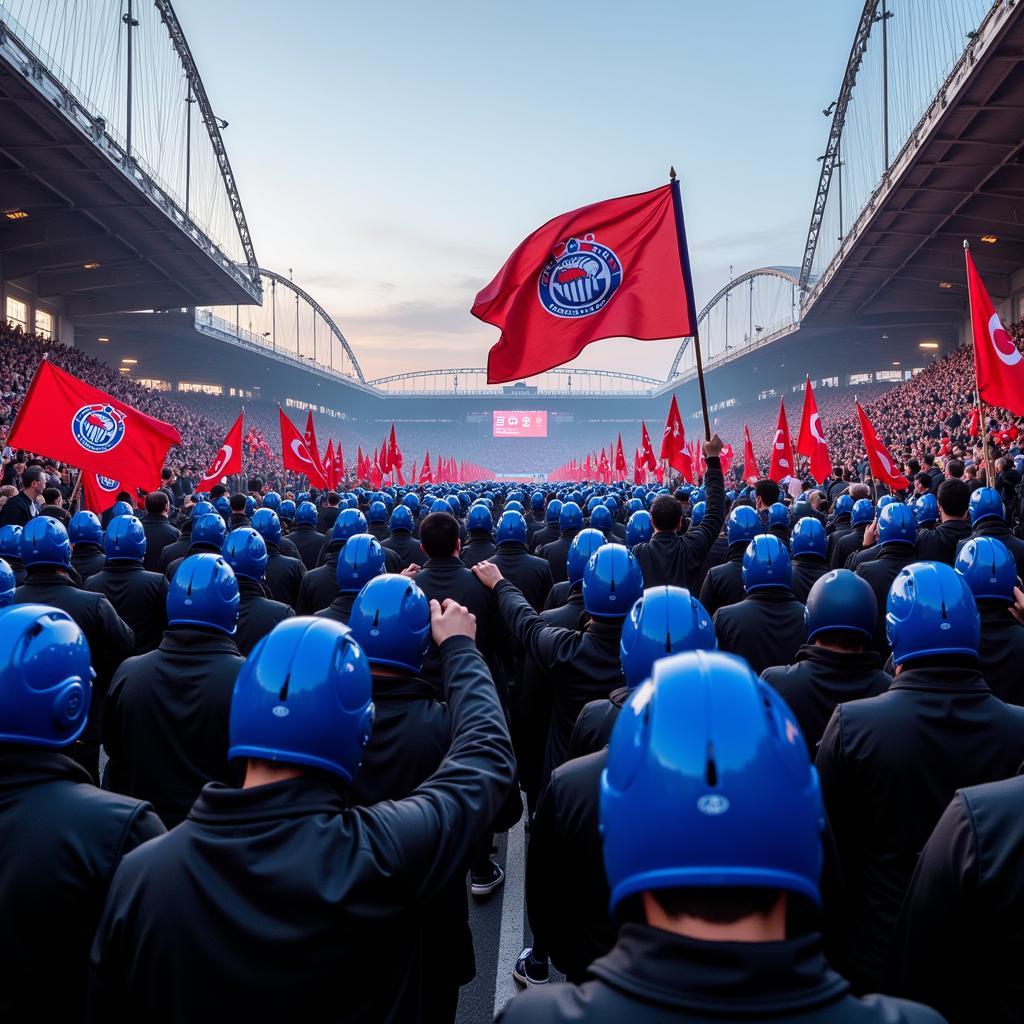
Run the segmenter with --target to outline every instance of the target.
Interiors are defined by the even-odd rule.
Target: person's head
[[[755,510],[748,505],[738,505],[731,509],[727,521],[727,540],[730,547],[741,544],[744,548],[763,528],[760,518]]]
[[[772,534],[760,534],[749,542],[743,556],[742,567],[742,579],[746,595],[759,591],[771,589],[790,589],[792,580],[792,567],[788,550],[779,538]]]
[[[493,528],[493,520],[491,511],[484,503],[476,503],[469,509],[466,519],[466,528],[471,533],[491,535]]]
[[[907,475],[912,477],[917,475],[921,470],[920,462],[915,458],[911,458],[906,462],[907,470]]]
[[[935,463],[935,456],[932,452],[928,452],[923,457],[922,461],[925,468],[930,469],[934,467]]]
[[[867,483],[860,482],[855,482],[849,486],[847,493],[854,503],[860,500],[870,498],[871,490]]]
[[[103,532],[100,520],[92,511],[82,510],[72,516],[67,528],[69,539],[73,545],[86,544],[101,545],[103,540]]]
[[[346,508],[340,512],[332,529],[332,541],[345,541],[350,537],[358,534],[367,532],[368,526],[365,516],[360,510],[353,508]]]
[[[71,563],[71,544],[65,527],[57,520],[47,516],[36,516],[23,527],[20,538],[20,552],[22,561],[27,570],[31,572],[48,569],[66,572]]]
[[[121,516],[112,519],[103,536],[104,553],[108,562],[131,561],[141,561],[145,557],[147,541],[143,525],[139,519],[134,516]]]
[[[828,572],[816,581],[809,592],[806,603],[807,615],[807,642],[831,650],[846,652],[858,652],[864,650],[874,634],[877,618],[877,604],[874,592],[868,583],[849,570],[839,569]]]
[[[245,513],[248,506],[249,496],[242,493],[232,494],[229,500],[229,507],[232,513]]]
[[[843,467],[839,464],[835,464],[832,468],[833,476],[835,480],[839,481],[843,481]]]
[[[168,626],[191,626],[230,635],[236,631],[239,606],[239,589],[235,574],[228,562],[219,554],[203,553],[188,556],[182,561],[169,585],[166,601]]]
[[[145,499],[145,508],[147,513],[152,515],[167,516],[169,508],[169,498],[165,492],[158,490],[148,493]]]
[[[422,520],[420,528],[420,546],[428,558],[441,558],[457,556],[460,552],[459,527],[458,522],[450,512],[432,512]]]
[[[8,607],[13,603],[17,582],[14,572],[8,562],[0,557],[0,609]]]
[[[604,544],[591,556],[583,570],[582,589],[584,608],[591,617],[623,619],[643,592],[643,574],[639,564],[628,548],[619,544]]]
[[[46,475],[40,466],[29,466],[21,473],[22,490],[30,500],[35,501],[41,496],[46,487]]]
[[[940,485],[937,492],[937,502],[941,521],[954,520],[963,520],[967,518],[971,490],[963,480],[955,477],[944,480]]]
[[[524,513],[512,510],[506,510],[499,518],[495,532],[495,543],[500,546],[506,544],[525,545],[528,537],[528,528]]]
[[[375,674],[385,673],[389,669],[404,673],[419,673],[430,641],[430,616],[428,599],[413,581],[398,575],[377,575],[361,589],[352,606],[349,623],[354,637],[368,658]]]
[[[1004,456],[996,460],[995,464],[995,468],[998,473],[1004,473],[1013,468],[1013,461],[1009,458]]]
[[[637,544],[649,541],[653,532],[653,526],[650,513],[643,509],[639,509],[630,515],[626,526],[626,545],[631,548]]]
[[[965,464],[961,459],[957,458],[947,460],[945,464],[945,474],[947,478],[960,479],[963,477],[965,470]]]
[[[1013,604],[1017,575],[1016,563],[1011,553],[1003,542],[993,537],[982,536],[969,538],[957,554],[954,566],[955,571],[964,579],[977,602],[997,602],[1005,608]]]
[[[931,492],[932,480],[930,474],[924,471],[920,471],[914,475],[914,492],[919,495]]]
[[[336,568],[336,577],[339,593],[344,594],[357,594],[365,584],[385,572],[385,555],[380,543],[371,534],[357,534],[348,539],[339,553]]]
[[[211,503],[216,503],[218,499],[227,495],[228,491],[227,487],[223,484],[217,483],[210,488],[209,495],[209,499]]]
[[[330,507],[338,507],[340,503],[340,495],[335,491],[332,490],[327,492],[326,497],[326,504]]]
[[[45,487],[42,493],[43,504],[58,507],[64,507],[64,501],[62,493],[57,487]]]
[[[773,480],[765,478],[757,480],[754,488],[755,492],[755,506],[758,511],[768,508],[780,500],[781,492],[779,484]]]
[[[162,485],[167,486],[173,485],[177,478],[177,475],[172,467],[166,467],[161,470],[161,475]]]
[[[971,493],[968,508],[970,521],[973,527],[987,520],[1005,520],[1005,511],[999,493],[993,488],[987,486],[978,488]]]
[[[203,546],[210,551],[219,552],[228,533],[223,519],[218,513],[214,512],[192,517],[192,528],[190,538],[191,545]]]
[[[828,539],[823,526],[819,520],[811,515],[798,519],[793,528],[791,540],[791,553],[793,557],[802,556],[816,556],[822,560],[826,559],[828,548]]]
[[[268,561],[268,555],[265,541],[258,531],[250,527],[242,527],[229,533],[222,548],[222,555],[237,577],[260,582],[264,577]]]
[[[668,494],[658,495],[653,502],[650,510],[653,527],[655,532],[677,532],[682,520],[682,506],[676,498]]]

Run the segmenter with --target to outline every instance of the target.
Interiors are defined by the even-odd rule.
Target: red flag
[[[622,442],[621,433],[618,434],[617,444],[615,458],[615,468],[620,480],[624,480],[628,472],[628,465],[625,456]]]
[[[647,470],[653,471],[656,467],[657,461],[646,425],[645,421],[642,421],[641,455]]]
[[[778,421],[772,448],[768,477],[777,482],[792,475],[794,471],[794,459],[791,439],[788,427],[788,422],[784,406],[784,400],[780,398],[780,408]]]
[[[634,485],[643,485],[645,477],[644,471],[645,469],[645,462],[639,449],[636,449],[634,456],[634,468],[633,477]]]
[[[659,465],[654,471],[656,479],[659,485],[663,484],[664,480],[664,471],[663,467]]]
[[[660,456],[687,479],[692,481],[693,463],[685,448],[686,441],[685,432],[676,397],[673,393],[669,412],[663,434]]]
[[[131,495],[133,504],[137,507],[139,503],[137,486],[113,479],[91,471],[82,470],[83,507],[98,513],[104,511],[114,503],[117,495],[123,491]]]
[[[318,462],[313,459],[304,438],[279,406],[279,423],[282,443],[283,463],[285,469],[306,474],[312,484],[320,488],[327,488],[327,481]]]
[[[602,448],[599,459],[598,470],[598,478],[601,483],[610,483],[610,473],[609,460],[606,451]]]
[[[868,459],[872,475],[875,479],[881,481],[896,490],[906,489],[909,485],[908,479],[900,475],[890,452],[878,437],[872,425],[858,402],[856,406],[861,426]]]
[[[1006,408],[1016,416],[1024,415],[1024,356],[1003,326],[975,266],[969,249],[965,249],[967,276],[973,338],[977,387],[981,400],[992,406]]]
[[[611,336],[654,340],[692,336],[696,321],[678,182],[646,192],[592,204],[550,220],[521,243],[495,277],[476,297],[471,314],[502,329],[502,336],[488,355],[488,383],[494,384],[534,375],[575,358],[588,344]]]
[[[333,443],[333,438],[329,437],[328,444],[321,464],[326,478],[328,482],[327,486],[332,489],[334,488],[335,472],[335,459]]]
[[[181,435],[174,426],[147,415],[55,366],[44,358],[34,376],[6,442],[12,447],[25,449],[113,479],[136,482],[147,490],[159,487],[160,475],[170,446],[181,444]]]
[[[344,454],[342,441],[339,439],[336,448],[334,462],[334,469],[331,481],[331,488],[337,490],[339,485],[343,483],[346,474]]]
[[[366,478],[367,474],[366,459],[362,452],[361,445],[357,447],[357,467],[356,474],[358,479],[362,480]]]
[[[980,420],[980,415],[979,410],[976,405],[972,409],[969,427],[969,437],[978,437],[980,433],[980,428],[979,424]]]
[[[591,479],[592,473],[592,464],[591,455],[589,452],[586,457],[583,469],[585,479]]]
[[[419,483],[433,483],[433,475],[430,463],[429,451],[425,453],[422,465],[420,470]]]
[[[412,466],[411,478],[410,479],[410,484],[415,485],[419,482],[417,475],[417,464],[414,458]]]
[[[797,452],[808,457],[812,474],[820,484],[828,480],[831,472],[831,461],[827,442],[824,436],[810,379],[808,376],[805,387],[801,424],[796,447]]]
[[[308,410],[307,415],[307,419],[304,437],[307,449],[320,471],[321,476],[327,481],[328,476],[324,471],[316,438],[312,410]]]
[[[403,456],[397,441],[395,426],[392,422],[388,449],[389,463],[395,470],[400,470],[403,465]]]
[[[758,464],[753,449],[748,425],[744,424],[744,449],[743,478],[748,485],[754,484],[760,475]]]
[[[734,456],[734,450],[731,444],[727,443],[723,445],[720,455],[722,474],[727,475],[732,467]]]
[[[224,477],[242,472],[242,439],[244,412],[239,415],[234,425],[230,429],[219,451],[212,462],[204,477],[197,482],[195,487],[196,491],[207,491]]]

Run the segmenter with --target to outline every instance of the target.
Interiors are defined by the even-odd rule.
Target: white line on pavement
[[[525,847],[524,816],[508,833],[505,866],[506,877],[504,885],[500,935],[496,975],[494,1010],[495,1016],[518,991],[518,986],[512,975],[512,968],[522,948],[524,933],[525,881]]]

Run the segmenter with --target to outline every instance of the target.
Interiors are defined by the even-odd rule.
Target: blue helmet
[[[531,509],[535,511],[540,511],[544,509],[544,496],[542,492],[534,491],[530,499]]]
[[[357,509],[344,509],[338,516],[332,530],[332,540],[339,540],[344,541],[357,534],[366,533],[368,524],[362,512]]]
[[[794,525],[801,519],[814,515],[813,509],[807,500],[798,500],[793,503],[791,514],[791,518]]]
[[[607,540],[600,531],[588,528],[580,531],[572,540],[567,556],[567,574],[570,585],[582,581],[585,569],[591,557],[598,549],[606,544]]]
[[[837,517],[848,514],[852,514],[854,502],[851,496],[847,493],[842,493],[836,500],[834,506],[834,516]]]
[[[367,582],[385,571],[385,557],[383,549],[377,539],[368,534],[357,534],[347,539],[338,556],[336,571],[339,593],[358,593]]]
[[[14,524],[8,524],[0,528],[0,557],[21,560],[21,541],[22,527]]]
[[[304,524],[313,525],[317,524],[318,515],[316,507],[313,503],[307,500],[300,503],[297,508],[295,514],[295,521],[296,525]]]
[[[169,585],[166,605],[168,625],[191,625],[211,628],[232,635],[236,629],[239,605],[239,590],[235,575],[230,565],[219,554],[202,553],[188,556],[182,561]]]
[[[67,528],[69,539],[73,545],[81,543],[91,543],[97,545],[101,545],[103,541],[103,531],[99,518],[91,511],[84,510],[76,513],[71,518]]]
[[[893,503],[886,506],[882,511],[879,517],[878,536],[880,545],[896,543],[913,544],[915,540],[917,529],[913,512],[908,505]]]
[[[134,508],[128,502],[122,501],[116,501],[111,509],[111,518],[115,518],[124,515],[134,515]]]
[[[223,517],[227,518],[231,515],[230,501],[226,495],[221,495],[214,503],[215,511]],[[197,518],[197,513],[198,505],[193,509],[192,516],[193,521]],[[198,503],[201,504],[209,504],[207,503]]]
[[[1017,570],[1015,560],[1004,543],[993,537],[981,536],[968,539],[957,554],[954,567],[966,582],[976,600],[990,599],[1002,601],[1008,605],[1012,604],[1014,599],[1013,591],[1017,583]]]
[[[913,507],[913,513],[916,523],[920,526],[930,523],[935,523],[939,517],[939,513],[937,500],[934,494],[928,492],[920,496]]]
[[[243,527],[229,533],[222,548],[222,556],[237,576],[260,582],[264,577],[269,559],[265,542],[258,531],[250,527]]]
[[[901,665],[905,660],[930,656],[977,655],[980,636],[980,620],[974,598],[964,577],[942,562],[915,562],[903,568],[891,585],[887,600],[886,631],[894,665]]]
[[[855,526],[868,524],[874,519],[875,513],[874,505],[869,498],[862,498],[855,501],[852,509],[851,524]]]
[[[521,513],[521,514],[525,512],[525,508],[521,502],[516,500],[511,500],[506,503],[504,511],[512,511]]]
[[[286,499],[281,502],[278,510],[279,518],[286,521],[290,522],[294,520],[296,513],[296,503],[290,499]]]
[[[412,514],[407,505],[399,504],[394,509],[391,514],[389,522],[389,527],[392,531],[403,530],[412,532],[414,526]]]
[[[490,509],[485,505],[481,503],[474,505],[470,508],[466,518],[466,527],[470,532],[475,531],[482,531],[490,534],[493,530],[493,519]]]
[[[579,505],[575,502],[570,501],[563,504],[559,514],[558,525],[560,531],[573,530],[578,530],[583,528],[583,520],[582,511]]]
[[[528,533],[527,524],[524,516],[521,512],[506,510],[499,519],[496,530],[495,540],[498,545],[508,542],[526,544]]]
[[[899,501],[893,494],[887,494],[878,498],[877,506],[879,513],[886,505]]]
[[[191,533],[191,544],[205,544],[215,548],[219,551],[227,534],[226,526],[222,517],[216,513],[204,514],[194,520]]]
[[[441,512],[444,513],[451,514],[451,510],[450,507],[446,501],[440,498],[435,498],[431,504],[430,513],[432,514]]]
[[[5,609],[0,617],[0,718],[0,741],[54,749],[67,746],[78,738],[86,726],[91,697],[93,673],[87,639],[77,624],[65,611],[36,604],[21,604]]]
[[[367,517],[369,523],[386,523],[388,518],[388,513],[386,504],[382,501],[373,501],[369,506]]]
[[[784,544],[773,533],[756,536],[748,545],[742,559],[742,576],[744,588],[747,594],[759,589],[778,587],[791,588],[792,572],[790,556]]]
[[[554,525],[559,523],[563,502],[556,498],[549,502],[546,509],[545,519],[547,524]]]
[[[190,516],[194,521],[200,516],[204,514],[214,514],[218,512],[218,508],[207,501],[199,501],[194,504],[190,512]],[[228,512],[230,512],[230,506],[228,506]]]
[[[280,544],[282,533],[281,523],[277,512],[273,508],[265,507],[256,511],[252,517],[251,524],[253,529],[257,530],[267,544]]]
[[[695,527],[699,526],[706,514],[706,502],[702,500],[692,506],[690,526]]]
[[[627,512],[630,514],[644,509],[643,501],[639,498],[633,497],[627,503]]]
[[[367,660],[348,627],[327,618],[295,617],[283,620],[257,644],[240,670],[234,689],[229,720],[229,758],[252,758],[322,769],[351,783],[372,730],[374,711],[371,675]]]
[[[250,518],[254,514],[258,507],[256,500],[252,495],[245,495],[245,505],[244,514]]]
[[[997,491],[989,487],[982,487],[973,491],[969,500],[969,515],[972,526],[986,519],[995,518],[1000,520],[1005,519],[1004,507]]]
[[[359,593],[352,606],[349,625],[355,638],[371,663],[387,665],[419,673],[430,642],[431,633],[429,603],[425,595],[413,581],[399,575],[383,575],[370,580]]]
[[[123,516],[111,520],[104,537],[104,551],[107,562],[144,560],[147,548],[147,540],[143,525],[136,516]]]
[[[820,632],[839,630],[858,632],[868,638],[873,637],[877,622],[877,602],[872,588],[865,580],[845,568],[828,572],[816,581],[810,590],[806,601],[807,621],[807,643],[811,643]]]
[[[586,505],[588,514],[590,513],[598,506],[602,504],[602,500],[599,496],[595,495],[588,498]]]
[[[14,573],[10,566],[4,559],[0,558],[0,608],[4,608],[12,604],[16,587],[16,578]]]
[[[668,655],[693,650],[713,650],[718,647],[711,617],[701,602],[686,589],[673,586],[659,586],[645,590],[633,606],[623,625],[620,643],[620,658],[627,685],[633,689],[650,676],[654,663]]]
[[[751,506],[737,506],[730,511],[727,523],[727,540],[729,545],[740,543],[747,544],[763,530],[762,524],[757,512]]]
[[[653,526],[650,513],[643,509],[641,509],[632,513],[627,521],[626,532],[626,543],[628,547],[632,547],[640,543],[644,543],[650,540],[653,533]]]
[[[769,527],[778,526],[783,526],[788,527],[790,520],[789,511],[783,502],[776,502],[771,505],[768,510],[768,521]]]
[[[696,887],[760,887],[794,892],[819,905],[824,811],[818,778],[793,713],[770,685],[759,681],[742,658],[716,652],[694,650],[657,661],[651,679],[636,690],[620,713],[613,730],[600,789],[600,826],[612,911],[627,897],[647,890]]]
[[[592,509],[590,520],[590,527],[603,531],[611,530],[613,523],[612,514],[605,505],[601,504]]]
[[[625,545],[605,543],[592,554],[584,569],[582,589],[585,610],[592,616],[625,617],[635,602],[643,592],[643,574],[639,564]]]
[[[415,493],[411,492],[404,495],[401,503],[407,507],[414,515],[419,511],[421,502],[419,496]]]
[[[297,503],[300,504],[311,501],[311,496],[310,492],[306,491],[302,491],[297,494]]]
[[[30,520],[22,529],[20,540],[20,551],[22,562],[26,567],[49,565],[67,569],[71,563],[71,547],[67,532],[60,522],[48,516],[39,515]]]
[[[823,559],[827,556],[828,544],[828,539],[821,523],[816,517],[808,516],[798,520],[794,526],[791,539],[791,556],[804,555],[817,555]]]
[[[282,500],[280,494],[275,491],[269,491],[262,497],[262,506],[276,511],[280,506]]]

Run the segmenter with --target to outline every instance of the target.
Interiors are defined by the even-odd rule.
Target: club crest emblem
[[[554,316],[571,319],[591,315],[603,309],[618,289],[622,280],[622,266],[616,254],[609,248],[597,242],[593,234],[587,233],[582,239],[572,238],[558,246],[541,271],[538,281],[539,298],[545,309]]]
[[[87,451],[94,454],[107,453],[116,447],[124,437],[125,429],[125,415],[108,404],[97,403],[81,407],[72,417],[71,426],[72,433],[77,443]]]
[[[105,492],[114,492],[120,490],[120,482],[105,476],[96,474],[96,482],[98,487]]]

